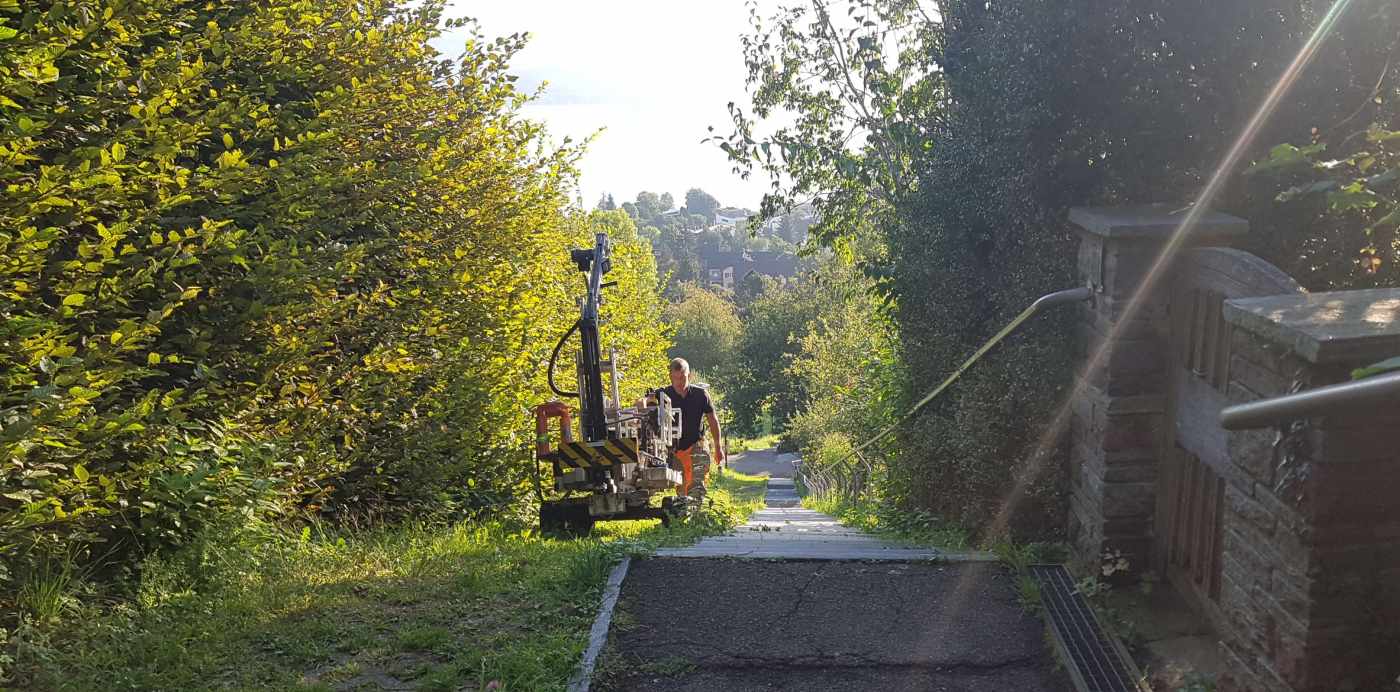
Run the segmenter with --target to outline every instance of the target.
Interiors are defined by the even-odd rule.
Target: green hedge
[[[217,517],[315,512],[360,518],[427,509],[471,512],[518,509],[529,484],[528,407],[544,396],[542,362],[574,313],[580,280],[567,261],[567,247],[588,243],[592,220],[566,208],[576,150],[546,148],[539,127],[519,116],[522,97],[506,67],[524,38],[470,38],[459,61],[443,60],[428,44],[443,31],[442,3],[389,0],[288,0],[189,2],[177,0],[38,0],[0,7],[0,289],[0,551],[37,560],[57,554],[111,564],[176,541]],[[654,263],[636,234],[620,243],[610,316],[634,373],[663,372],[666,341],[652,315],[659,313]]]
[[[891,236],[892,278],[910,396],[919,397],[1037,296],[1077,284],[1071,265],[1076,246],[1065,217],[1070,206],[1159,202],[1190,203],[1330,6],[1296,0],[1253,0],[1102,3],[1050,0],[1005,3],[953,0],[940,4],[942,37],[928,57],[947,96],[934,116],[922,123],[928,150],[913,162],[919,183]],[[901,459],[894,467],[900,498],[973,526],[982,526],[999,510],[1064,397],[1071,372],[1081,361],[1068,310],[1044,316],[973,369],[903,437]],[[1384,0],[1358,0],[1273,117],[1252,150],[1262,156],[1275,142],[1306,140],[1311,127],[1322,137],[1345,137],[1348,112],[1358,112],[1362,129],[1396,84],[1384,68],[1395,49],[1395,4]],[[1255,221],[1253,246],[1312,285],[1326,284],[1321,275],[1355,275],[1355,255],[1366,239],[1317,227],[1306,212],[1284,219],[1272,207],[1277,183],[1239,179],[1216,204]],[[1018,525],[1032,531],[1063,527],[1063,444],[1054,444],[1055,458],[1035,462],[1027,502],[1018,505]],[[1381,94],[1369,93],[1382,77]]]

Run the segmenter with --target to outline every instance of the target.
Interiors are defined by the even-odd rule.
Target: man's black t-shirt
[[[686,389],[686,395],[682,397],[673,386],[667,386],[662,390],[669,399],[673,407],[681,409],[682,433],[675,449],[683,451],[690,448],[701,438],[701,423],[704,415],[714,411],[706,389],[691,385]]]

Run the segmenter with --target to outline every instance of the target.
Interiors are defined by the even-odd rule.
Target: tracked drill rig
[[[596,234],[593,249],[572,249],[570,258],[579,271],[587,274],[587,293],[580,303],[580,318],[558,341],[549,360],[547,378],[551,390],[559,397],[577,399],[578,439],[573,434],[573,408],[557,399],[536,407],[536,460],[552,466],[555,490],[563,494],[563,498],[541,502],[540,525],[545,532],[587,534],[596,521],[657,518],[667,523],[672,513],[671,497],[663,498],[662,506],[653,506],[653,496],[681,484],[681,473],[667,466],[668,449],[680,437],[680,414],[663,395],[651,396],[639,406],[623,407],[619,398],[620,362],[615,349],[603,360],[599,329],[599,312],[603,289],[616,284],[602,280],[611,269],[611,244],[605,232]],[[577,331],[581,345],[575,356],[577,391],[562,391],[554,381],[556,361],[567,340]],[[549,420],[559,419],[558,440],[551,444]],[[604,389],[604,375],[608,375],[609,387]]]

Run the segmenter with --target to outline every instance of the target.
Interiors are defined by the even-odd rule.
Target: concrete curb
[[[589,642],[586,650],[567,686],[568,692],[589,692],[592,674],[599,655],[606,641],[613,612],[620,594],[620,588],[628,570],[631,556],[622,559],[609,575],[598,614],[590,631]]]

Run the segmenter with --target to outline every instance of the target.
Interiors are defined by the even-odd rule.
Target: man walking
[[[714,457],[721,468],[726,460],[720,426],[706,388],[691,385],[689,381],[690,367],[687,361],[682,358],[675,358],[670,363],[669,372],[671,385],[660,391],[669,398],[672,406],[681,410],[681,436],[672,452],[682,471],[683,483],[678,492],[679,496],[703,497],[705,493],[705,481],[711,459],[701,428],[703,416],[708,423],[714,447]]]

